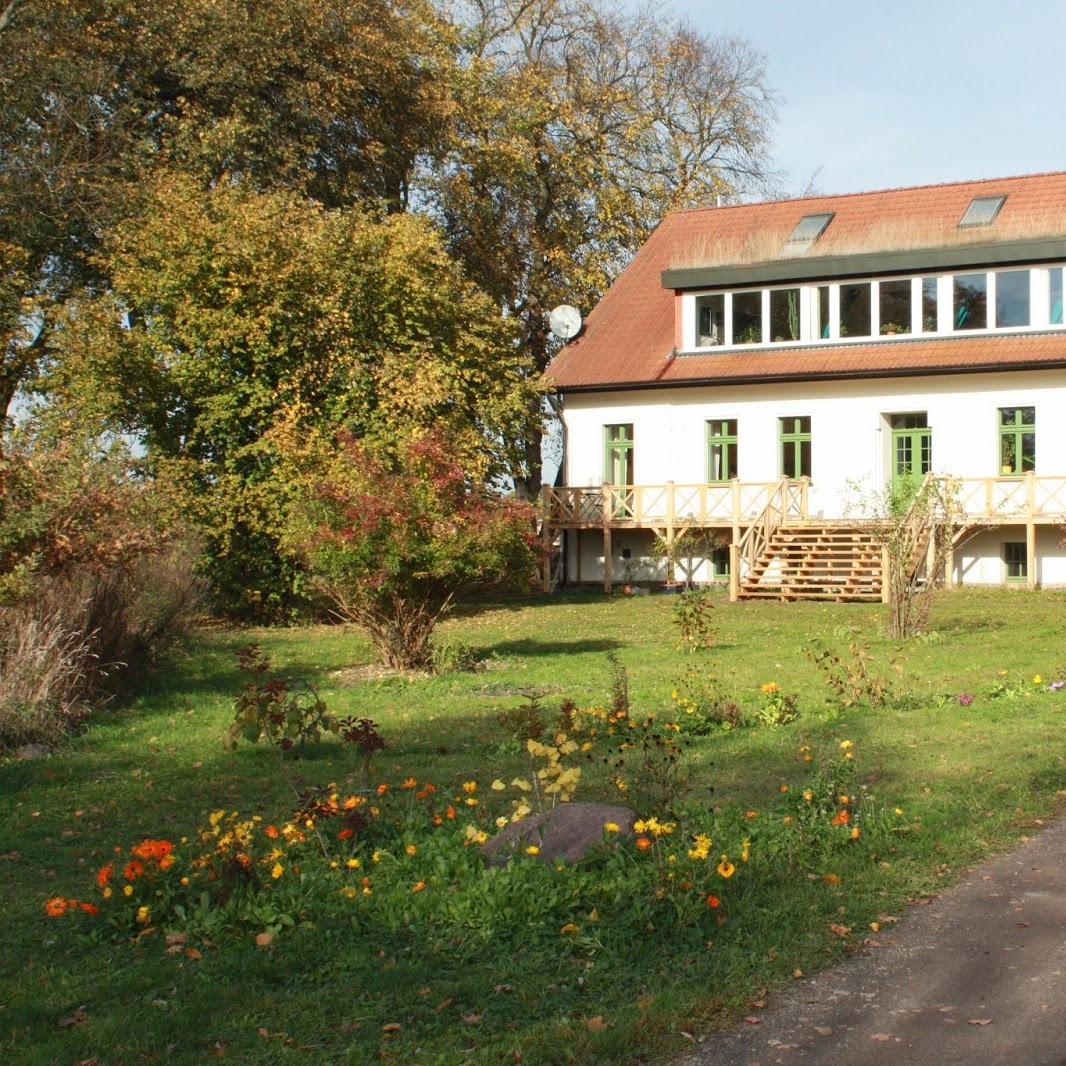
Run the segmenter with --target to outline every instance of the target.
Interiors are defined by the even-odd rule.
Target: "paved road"
[[[899,925],[885,927],[871,938],[878,943],[823,974],[802,981],[770,1000],[759,1025],[743,1024],[737,1029],[708,1038],[677,1066],[765,1066],[782,1063],[798,1066],[901,1066],[905,1064],[969,1064],[973,1066],[1066,1066],[1066,818],[1061,818],[1020,847],[985,864],[925,907],[908,908]]]

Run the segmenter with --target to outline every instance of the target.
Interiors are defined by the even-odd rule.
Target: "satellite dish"
[[[558,306],[551,311],[549,317],[549,323],[552,333],[565,343],[577,335],[582,327],[582,317],[579,311],[574,306],[564,304]]]

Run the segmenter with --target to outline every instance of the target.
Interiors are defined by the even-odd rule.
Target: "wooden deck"
[[[846,528],[870,523],[870,519],[812,517],[809,512],[809,483],[807,479],[772,482],[733,482],[690,484],[668,482],[656,485],[544,487],[541,499],[542,529],[546,550],[564,530],[601,530],[603,539],[604,587],[609,592],[613,584],[611,541],[614,531],[648,529],[670,542],[690,529],[720,529],[729,533],[731,545],[731,593],[736,596],[743,577],[738,571],[757,565],[752,544],[765,544],[775,528],[785,525],[792,527],[808,523]],[[1025,526],[1029,559],[1035,558],[1035,531],[1038,526],[1066,525],[1066,475],[1027,475],[953,479],[959,511],[957,544],[977,528],[1013,525]],[[545,563],[544,588],[551,586],[550,558]]]

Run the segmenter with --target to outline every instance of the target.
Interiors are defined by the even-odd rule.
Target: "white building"
[[[925,474],[954,478],[964,515],[945,577],[949,583],[1066,584],[1066,548],[1059,546],[1066,515],[1066,325],[1063,308],[1066,255],[1066,172],[1005,179],[686,211],[668,215],[551,366],[548,375],[561,395],[566,441],[561,487],[545,491],[549,532],[559,534],[566,582],[662,579],[666,570],[650,556],[654,537],[683,540],[697,529],[716,530],[721,547],[694,572],[698,580],[725,579],[731,566],[734,594],[879,598],[880,561],[856,532],[855,518],[872,497],[892,487],[901,495]],[[819,552],[844,561],[803,581]]]

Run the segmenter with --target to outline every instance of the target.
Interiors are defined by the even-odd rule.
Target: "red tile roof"
[[[940,367],[966,369],[1066,363],[1066,334],[1025,334],[764,349],[695,356],[675,356],[675,293],[662,287],[662,271],[686,267],[751,263],[768,249],[779,248],[803,215],[831,211],[836,215],[810,254],[818,256],[945,245],[979,239],[984,243],[1028,237],[1066,235],[1066,172],[674,212],[666,217],[588,317],[583,333],[558,354],[546,374],[560,390],[700,380],[706,381],[860,374],[927,372]],[[974,196],[1006,194],[1007,200],[993,225],[959,232],[957,223]]]

